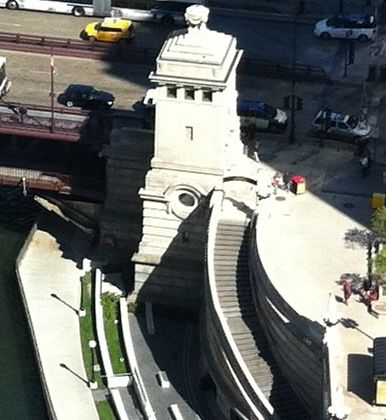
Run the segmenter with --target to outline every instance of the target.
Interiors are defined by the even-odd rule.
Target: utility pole
[[[339,14],[343,14],[344,7],[343,5],[343,1],[345,0],[339,0]]]
[[[55,56],[51,55],[50,66],[50,76],[51,86],[50,90],[51,104],[51,132],[53,133],[55,128],[54,127],[55,123],[54,118],[54,99],[55,95],[54,90],[54,78],[55,72],[54,57]]]
[[[347,78],[347,72],[348,66],[354,64],[355,54],[355,45],[353,41],[348,39],[352,35],[352,30],[348,30],[347,32],[346,30],[346,37],[344,41],[345,45],[344,46],[344,71],[343,78]]]
[[[296,12],[294,15],[293,42],[292,51],[292,63],[291,76],[291,80],[290,113],[291,111],[290,118],[290,124],[289,143],[292,144],[295,142],[295,126],[296,128],[295,113],[296,109],[295,104],[295,96],[296,80],[295,73],[296,69],[297,47],[297,30],[298,32],[297,23],[297,18],[298,14]]]

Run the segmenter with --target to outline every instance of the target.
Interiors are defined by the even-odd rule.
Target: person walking
[[[343,290],[344,302],[347,306],[349,298],[352,294],[352,289],[350,284],[348,280],[344,280],[343,285]]]

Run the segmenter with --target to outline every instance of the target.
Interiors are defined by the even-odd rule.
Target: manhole
[[[349,203],[347,202],[343,204],[343,208],[344,207],[348,209],[350,209],[354,207],[355,205],[353,203]]]
[[[286,200],[286,197],[282,196],[279,196],[275,198],[277,201],[282,201]]]

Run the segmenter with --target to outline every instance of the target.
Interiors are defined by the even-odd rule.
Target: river
[[[15,273],[15,260],[27,234],[37,216],[38,208],[31,197],[23,197],[20,189],[10,188],[0,188],[0,331],[0,418],[6,420],[48,420],[39,374],[36,363],[35,355]]]

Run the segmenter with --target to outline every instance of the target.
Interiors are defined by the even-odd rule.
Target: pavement
[[[238,14],[248,15],[252,18],[260,18],[266,20],[276,20],[289,21],[293,20],[294,15],[297,14],[299,23],[305,23],[340,13],[340,4],[339,0],[326,2],[318,0],[250,0],[242,2],[242,6],[245,10],[238,10]],[[372,0],[370,6],[366,6],[366,0],[343,0],[343,12],[348,13],[374,13],[374,7],[378,7],[382,4],[382,0]],[[221,12],[224,13],[224,10],[221,6]],[[224,6],[227,4],[220,1]],[[209,8],[211,2],[208,0]]]
[[[339,388],[343,393],[343,404],[349,413],[348,419],[386,419],[386,409],[371,405],[373,395],[372,372],[372,339],[378,336],[384,336],[385,319],[369,314],[365,305],[359,301],[359,295],[354,295],[346,306],[342,301],[341,279],[346,273],[363,278],[367,273],[367,233],[371,219],[370,197],[373,192],[385,192],[382,168],[375,164],[369,177],[362,177],[358,163],[351,151],[307,145],[288,145],[262,142],[260,156],[261,162],[258,174],[258,182],[262,196],[271,191],[270,197],[261,201],[259,207],[259,228],[256,233],[261,257],[265,269],[274,286],[294,310],[311,320],[323,325],[328,317],[329,295],[333,295],[333,302],[339,323],[333,327],[334,337],[330,357],[330,367],[334,393]],[[273,194],[270,185],[272,177],[276,171],[305,175],[307,189],[305,193],[298,195],[279,189],[277,195]]]
[[[57,420],[80,419],[95,420],[99,418],[92,393],[89,387],[84,366],[80,338],[78,312],[80,301],[80,278],[84,273],[76,267],[76,262],[82,260],[89,245],[88,240],[71,225],[48,213],[45,218],[39,221],[37,229],[33,234],[18,265],[19,281],[36,353],[44,391],[47,398],[47,409]]]

